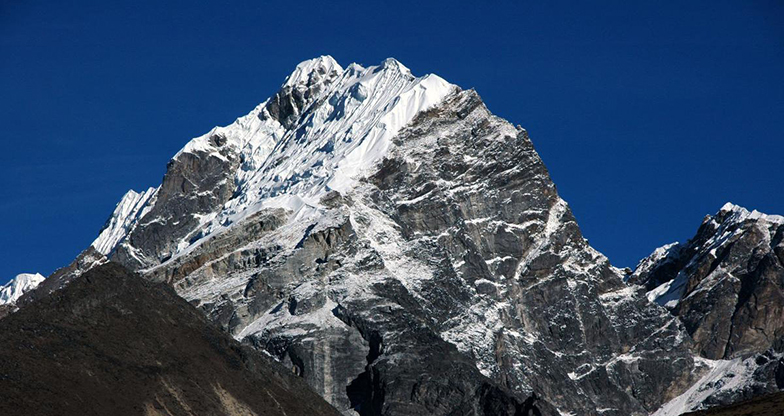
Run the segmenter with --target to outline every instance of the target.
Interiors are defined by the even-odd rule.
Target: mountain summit
[[[161,187],[139,194],[129,193],[94,246],[104,254],[116,253],[126,263],[143,268],[157,265],[165,258],[176,257],[211,235],[219,234],[231,225],[266,208],[281,208],[304,214],[318,205],[321,198],[331,191],[346,191],[387,153],[392,138],[419,113],[435,105],[456,88],[436,75],[415,78],[407,68],[393,59],[387,59],[381,65],[364,68],[354,63],[345,70],[330,57],[320,57],[300,64],[286,80],[277,94],[228,126],[215,128],[208,133],[189,142],[173,159]],[[172,238],[160,241],[141,236],[162,233]],[[172,205],[182,206],[177,214],[157,208]],[[175,217],[186,210],[193,211],[184,217]]]

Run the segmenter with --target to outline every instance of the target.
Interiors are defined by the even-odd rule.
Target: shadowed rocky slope
[[[165,286],[147,282],[116,264],[112,263],[90,270],[63,289],[35,301],[0,321],[0,414],[9,415],[337,415],[336,411],[286,369],[253,351],[240,345],[206,321],[203,315]]]

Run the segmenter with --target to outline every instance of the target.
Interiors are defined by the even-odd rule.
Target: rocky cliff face
[[[338,415],[336,411],[287,370],[258,352],[242,346],[210,323],[195,309],[180,298],[168,287],[143,280],[114,263],[93,268],[64,288],[41,298],[0,321],[0,413],[7,415],[266,415]]]
[[[568,206],[559,196],[526,131],[490,114],[476,92],[463,90],[434,75],[417,77],[393,58],[368,68],[353,64],[344,69],[328,56],[301,63],[274,96],[234,123],[192,140],[171,160],[161,186],[123,199],[93,248],[61,275],[70,279],[107,257],[136,270],[152,281],[165,282],[237,339],[274,357],[346,415],[464,414],[469,415],[646,415],[659,409],[664,414],[686,402],[692,405],[773,388],[780,357],[775,349],[733,361],[764,381],[741,390],[727,382],[730,367],[695,355],[692,351],[710,351],[718,357],[764,346],[773,327],[744,331],[744,340],[720,343],[698,330],[723,321],[679,312],[693,301],[656,296],[675,284],[689,249],[678,245],[659,250],[638,268],[630,282],[584,239]],[[771,256],[748,241],[722,258],[739,260],[751,251],[755,253],[755,285],[727,286],[748,308],[733,320],[772,324],[773,309],[761,321],[751,309],[761,307],[752,294],[776,294],[766,282],[777,273]],[[757,232],[777,257],[780,234]],[[716,380],[723,387],[710,398],[702,393]],[[697,294],[700,278],[688,290]]]

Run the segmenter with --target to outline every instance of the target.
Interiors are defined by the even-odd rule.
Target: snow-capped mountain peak
[[[23,273],[18,275],[4,286],[0,286],[0,305],[15,303],[21,296],[31,290],[35,289],[45,278],[45,277],[37,273],[32,274],[28,273]]]
[[[554,400],[563,410],[616,407],[618,415],[654,410],[660,395],[645,404],[622,392],[606,374],[624,374],[619,378],[651,391],[673,383],[680,372],[670,362],[688,369],[692,365],[679,328],[669,315],[626,286],[604,256],[587,246],[566,203],[559,196],[525,131],[491,114],[474,90],[462,90],[434,74],[415,77],[407,67],[391,58],[371,67],[353,63],[344,68],[327,56],[300,63],[275,94],[233,123],[191,140],[170,161],[163,181],[140,216],[111,235],[109,257],[152,280],[165,281],[237,337],[256,344],[304,375],[323,396],[349,414],[365,399],[345,390],[348,384],[362,390],[370,357],[409,357],[413,374],[422,374],[421,361],[433,365],[424,372],[449,378],[459,373],[461,387],[443,389],[443,402],[456,401],[489,379],[510,380],[521,401],[540,388],[535,373],[554,366],[562,374],[544,389],[569,390]],[[592,380],[608,387],[620,400],[591,399],[579,392]],[[640,342],[654,336],[672,348],[665,362],[659,364],[654,345]],[[404,364],[394,363],[387,374],[392,384],[402,385]],[[636,366],[668,367],[667,371],[638,379]],[[345,356],[333,356],[334,345],[348,345]],[[318,345],[299,349],[306,337]],[[430,347],[442,358],[428,360]],[[639,332],[626,331],[631,320]],[[273,344],[292,348],[280,351]],[[318,358],[307,351],[321,351]]]
[[[458,88],[436,75],[414,76],[408,68],[391,57],[376,66],[364,67],[354,62],[345,69],[328,55],[301,62],[286,79],[276,94],[230,125],[214,128],[206,134],[190,141],[173,158],[171,163],[191,166],[194,162],[221,164],[220,170],[228,173],[223,181],[226,188],[233,188],[230,198],[221,197],[208,203],[221,203],[220,209],[211,209],[199,214],[198,222],[173,249],[173,257],[199,242],[202,237],[215,234],[265,208],[282,208],[297,213],[305,207],[318,207],[323,196],[334,190],[346,192],[386,154],[392,138],[418,114],[436,105]],[[103,254],[111,253],[121,242],[142,215],[154,209],[155,199],[146,193],[134,194],[126,196],[94,245]],[[181,220],[162,217],[147,218],[146,223],[181,224]],[[199,189],[198,180],[187,178],[203,197],[211,189]],[[128,205],[141,204],[137,210],[127,210]]]
[[[462,90],[433,74],[418,77],[394,58],[369,67],[353,63],[344,68],[328,55],[301,62],[271,97],[235,121],[191,140],[171,159],[160,187],[124,195],[96,242],[57,278],[57,272],[32,297],[110,259],[152,280],[166,282],[229,333],[280,360],[346,415],[378,406],[402,406],[411,413],[432,413],[433,403],[442,403],[438,414],[503,403],[511,415],[541,394],[549,401],[535,404],[542,414],[648,415],[682,392],[661,411],[670,413],[727,394],[742,394],[737,384],[705,396],[703,386],[726,381],[738,362],[754,362],[754,377],[773,368],[743,355],[772,346],[767,334],[780,334],[780,309],[766,308],[784,298],[777,285],[784,260],[784,218],[751,212],[730,203],[704,220],[695,239],[659,248],[626,278],[584,239],[567,204],[560,196],[525,130],[491,114],[475,91]],[[739,307],[761,298],[761,308]]]
[[[235,121],[191,140],[171,159],[160,187],[125,194],[92,246],[16,305],[63,287],[94,266],[111,261],[127,267],[150,280],[165,282],[237,339],[279,360],[346,415],[384,413],[381,409],[404,409],[403,414],[453,414],[493,408],[492,414],[536,414],[669,415],[777,388],[784,361],[784,352],[765,350],[780,345],[784,266],[784,219],[729,204],[703,221],[694,239],[659,248],[626,277],[584,239],[567,203],[560,196],[526,131],[492,114],[474,90],[462,90],[434,74],[417,77],[392,57],[369,68],[353,63],[344,68],[325,55],[300,63],[271,97]]]

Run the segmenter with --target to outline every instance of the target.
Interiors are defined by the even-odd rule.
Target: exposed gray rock
[[[200,223],[197,216],[212,213],[223,205],[234,194],[233,172],[240,165],[239,155],[228,148],[222,149],[223,138],[218,135],[212,137],[212,144],[218,148],[218,154],[205,151],[182,152],[170,161],[167,170],[150,211],[139,220],[112,257],[119,262],[138,269],[152,266],[169,259],[177,248],[177,241],[190,237]]]

